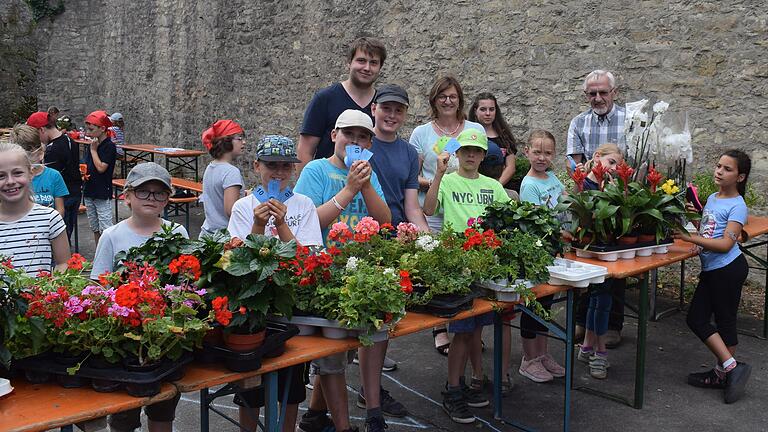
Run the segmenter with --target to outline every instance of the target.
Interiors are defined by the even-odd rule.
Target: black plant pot
[[[63,353],[52,353],[53,361],[64,366],[71,367],[75,366],[86,358],[86,353],[74,354],[67,352]]]
[[[103,379],[92,379],[91,384],[93,390],[97,392],[104,393],[114,392],[118,390],[122,387],[122,383],[115,381]]]
[[[135,397],[147,397],[155,395],[159,393],[161,388],[161,380],[143,383],[125,383],[125,389],[128,394]],[[143,365],[139,365],[137,359],[125,359],[123,364],[126,370],[130,372],[136,372],[140,373],[147,372],[151,372],[159,367],[161,364],[160,362]]]
[[[57,380],[60,385],[65,388],[79,388],[87,385],[88,381],[87,379],[80,377],[76,375],[62,374],[64,375],[57,375]]]
[[[51,377],[50,373],[46,372],[31,370],[24,370],[24,374],[27,381],[33,384],[41,384],[49,381]]]

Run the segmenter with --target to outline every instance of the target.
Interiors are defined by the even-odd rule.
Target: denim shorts
[[[103,232],[108,228],[114,224],[112,213],[112,200],[95,199],[93,198],[85,197],[84,202],[90,227],[93,232]]]
[[[471,333],[477,328],[493,324],[494,320],[494,312],[488,312],[483,314],[461,320],[451,321],[448,326],[449,333]]]
[[[340,375],[345,373],[347,365],[353,361],[356,350],[351,350],[349,351],[335,354],[325,357],[313,360],[312,360],[311,365],[316,375]]]

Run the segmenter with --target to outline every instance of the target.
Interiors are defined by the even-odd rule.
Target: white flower
[[[393,275],[395,274],[395,270],[392,268],[386,268],[383,273],[385,274],[383,275]]]
[[[645,127],[647,124],[648,120],[648,116],[646,113],[642,112],[636,112],[633,117],[633,120],[638,123],[640,127]]]
[[[653,105],[653,112],[657,114],[661,114],[665,112],[669,107],[669,104],[663,101],[660,101]]]
[[[356,257],[352,256],[350,257],[349,257],[347,262],[346,265],[346,270],[349,271],[353,271],[357,269],[358,261],[360,260]]]
[[[439,244],[439,242],[431,237],[430,235],[426,234],[418,237],[416,241],[416,246],[421,249],[427,252],[430,252],[436,248]]]
[[[540,239],[538,239],[535,244],[536,247],[542,247],[543,245]]]

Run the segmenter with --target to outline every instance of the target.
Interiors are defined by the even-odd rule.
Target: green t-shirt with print
[[[467,227],[467,221],[471,218],[476,218],[484,213],[486,207],[494,202],[508,202],[510,198],[500,183],[492,178],[482,175],[475,179],[464,178],[456,172],[445,175],[442,179],[438,194],[438,208],[443,208],[444,218],[444,228],[449,222],[454,232],[463,232]]]

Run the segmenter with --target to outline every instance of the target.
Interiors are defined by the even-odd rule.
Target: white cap
[[[115,113],[114,113],[109,116],[110,120],[115,121],[121,121],[123,120],[123,116],[121,113],[117,112]]]
[[[360,127],[369,131],[374,134],[373,122],[370,116],[361,111],[352,109],[348,109],[341,113],[337,119],[335,126],[336,129],[354,127]]]

